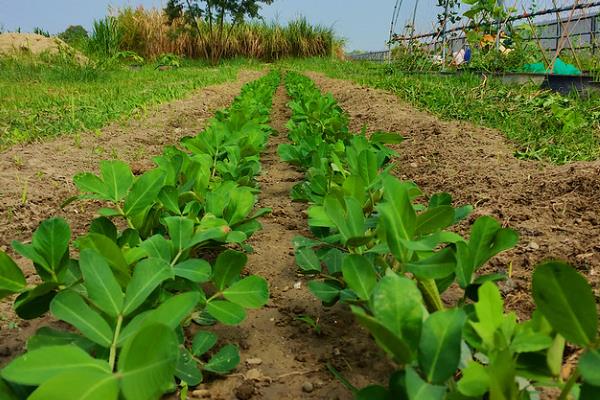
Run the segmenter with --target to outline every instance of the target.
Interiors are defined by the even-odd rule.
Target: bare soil
[[[392,93],[326,77],[322,74],[308,73],[323,91],[331,92],[351,117],[351,129],[358,130],[366,123],[369,132],[381,130],[401,133],[406,140],[396,148],[400,154],[396,174],[401,178],[413,180],[429,195],[442,191],[449,192],[458,204],[473,204],[476,210],[467,223],[472,223],[477,216],[492,215],[521,234],[518,246],[494,259],[489,269],[506,272],[512,264],[512,278],[503,288],[508,307],[517,311],[522,318],[532,311],[533,304],[530,295],[531,273],[540,261],[551,259],[566,260],[587,276],[597,293],[600,283],[600,162],[579,162],[560,166],[534,161],[519,160],[513,156],[516,146],[505,138],[501,132],[457,121],[443,121],[427,112],[419,111],[402,101]]]

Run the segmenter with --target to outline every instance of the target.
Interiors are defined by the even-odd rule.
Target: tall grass
[[[234,27],[224,51],[223,58],[246,57],[270,61],[288,57],[332,56],[341,54],[343,42],[337,39],[332,28],[311,24],[303,17],[282,26],[274,22],[252,21]],[[201,25],[199,34],[185,26],[184,21],[177,20],[171,25],[167,24],[167,19],[162,10],[126,7],[112,12],[120,33],[119,51],[133,51],[148,59],[154,59],[165,53],[171,53],[190,58],[209,58],[211,43],[208,25]]]
[[[123,26],[117,18],[113,16],[108,16],[103,19],[94,21],[92,32],[88,41],[88,51],[93,54],[110,57],[114,56],[119,50],[123,37]]]

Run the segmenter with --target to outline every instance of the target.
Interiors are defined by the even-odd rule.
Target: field
[[[598,112],[595,98],[563,97],[532,88],[513,87],[471,76],[456,79],[387,74],[381,66],[322,58],[286,59],[275,62],[236,60],[214,65],[193,60],[157,70],[155,61],[134,68],[125,63],[108,66],[72,64],[53,57],[43,59],[0,57],[0,199],[0,399],[17,399],[328,399],[595,399],[600,390],[597,305],[600,286],[600,162],[598,158]]]

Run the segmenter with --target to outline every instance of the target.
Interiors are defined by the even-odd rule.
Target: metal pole
[[[497,31],[495,43],[496,51],[500,50],[499,49],[500,35],[502,27],[502,21],[499,17],[496,21],[496,23],[498,27],[498,31]],[[505,9],[504,0],[497,0],[497,6],[503,10]]]
[[[396,0],[393,13],[391,22],[390,27],[389,39],[388,44],[388,63],[391,63],[391,47],[394,30],[395,26],[395,22],[397,11],[399,7],[399,4],[401,0]]]
[[[445,67],[447,54],[447,48],[446,50],[447,40],[446,30],[447,28],[447,22],[449,10],[449,4],[450,0],[446,0],[445,4],[444,13],[443,27],[442,34],[442,62],[444,67]]]
[[[591,33],[590,37],[591,45],[591,52],[593,56],[595,54],[596,46],[596,39],[597,21],[598,15],[593,15],[591,19]]]
[[[415,30],[415,24],[417,8],[419,3],[419,0],[415,0],[415,4],[412,17],[411,29],[411,33],[410,46],[411,46],[410,50],[412,53],[412,48]]]

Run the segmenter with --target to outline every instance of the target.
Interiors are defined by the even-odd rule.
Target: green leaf
[[[415,233],[418,235],[423,235],[435,232],[445,228],[453,224],[455,212],[453,207],[448,205],[444,205],[430,208],[417,216]]]
[[[261,277],[253,275],[245,278],[233,284],[222,293],[224,297],[231,302],[246,308],[260,308],[266,304],[269,298],[269,290],[267,281]]]
[[[458,388],[459,392],[466,396],[477,397],[483,396],[484,394],[488,392],[490,385],[490,377],[484,366],[474,361],[470,361],[466,368],[462,372],[463,376],[458,383]]]
[[[173,217],[169,217],[164,219],[167,226],[168,232],[176,252],[180,252],[187,248],[187,245],[190,241],[194,233],[194,222],[190,219],[186,217],[179,217],[175,216]]]
[[[517,232],[511,229],[499,227],[499,223],[492,218],[484,216],[479,218],[473,225],[469,242],[470,247],[473,252],[476,266],[480,266],[497,254],[505,250],[513,247],[518,243],[519,237]],[[487,241],[487,236],[491,231],[495,231],[492,241]],[[473,242],[474,239],[481,238],[482,240]]]
[[[218,339],[217,335],[212,332],[203,331],[199,331],[195,336],[192,343],[192,351],[195,356],[199,357],[207,352],[216,345]]]
[[[155,309],[150,312],[144,324],[147,324],[153,322],[165,325],[174,330],[180,325],[182,321],[190,315],[200,300],[200,292],[188,292],[176,295],[166,300]]]
[[[596,386],[600,386],[600,350],[587,350],[581,357],[579,361],[578,368],[585,382],[591,385]]]
[[[168,262],[171,262],[171,256],[172,258],[171,249],[171,244],[161,233],[156,235],[152,236],[141,243],[140,246],[145,250],[149,257],[162,259]]]
[[[150,258],[141,261],[136,266],[131,280],[126,290],[123,311],[123,315],[128,315],[137,309],[160,284],[166,280],[174,277],[173,271],[170,265],[164,260],[156,258]]]
[[[240,323],[245,319],[246,315],[244,308],[236,304],[226,301],[219,300],[215,300],[208,303],[206,309],[207,312],[220,322],[226,325],[236,325]]]
[[[231,344],[227,344],[222,348],[210,359],[208,363],[204,365],[204,369],[211,372],[219,374],[227,374],[232,370],[238,365],[240,361],[240,357],[239,352],[236,346]]]
[[[118,378],[109,372],[103,372],[88,370],[74,370],[59,375],[45,382],[28,397],[29,400],[117,400],[119,393],[119,385]]]
[[[393,399],[387,389],[381,386],[375,385],[371,385],[361,389],[357,392],[355,396],[355,400],[389,400]]]
[[[28,320],[40,317],[49,310],[50,303],[57,293],[58,284],[53,282],[49,282],[40,284],[32,289],[26,290],[17,297],[14,304],[15,311],[19,317]]]
[[[87,193],[91,193],[95,194],[97,198],[104,200],[110,200],[111,198],[108,192],[108,188],[106,184],[97,176],[93,174],[89,173],[81,173],[74,176],[73,180],[75,185],[80,192]]]
[[[92,249],[104,257],[114,272],[117,279],[123,288],[126,286],[130,279],[129,266],[123,255],[122,250],[109,238],[103,235],[95,233],[90,233],[85,236],[79,238],[77,241],[80,251],[87,249]]]
[[[61,218],[53,218],[43,221],[33,235],[32,240],[32,246],[39,255],[44,258],[47,264],[51,270],[58,272],[64,258],[68,251],[69,243],[71,236],[71,231],[69,226],[65,220]]]
[[[586,279],[567,264],[560,262],[548,262],[538,266],[533,274],[532,291],[533,297],[538,308],[554,329],[569,341],[582,347],[586,347],[596,340],[598,328],[598,316],[594,296],[591,288]]]
[[[118,371],[122,378],[121,383],[121,388],[126,400],[138,400],[157,399],[171,388],[173,384],[173,378],[179,353],[177,337],[174,331],[165,325],[153,324],[141,329],[138,333],[128,340],[123,347],[118,362]]]
[[[7,254],[0,250],[0,299],[10,294],[19,292],[26,288],[26,280],[23,273],[17,265]]]
[[[417,217],[411,202],[409,194],[410,189],[408,185],[402,183],[396,179],[388,176],[384,180],[384,196],[385,202],[378,205],[377,207],[381,215],[381,220],[385,233],[386,240],[392,254],[398,259],[403,261],[406,256],[405,249],[402,240],[407,241],[412,239],[415,231]]]
[[[442,386],[435,386],[424,382],[414,369],[409,367],[406,372],[406,386],[409,400],[443,400],[446,394],[446,387]]]
[[[175,376],[185,383],[189,386],[195,386],[201,383],[203,379],[202,373],[193,357],[188,350],[182,347],[180,350],[180,354],[177,363],[175,374]]]
[[[452,274],[456,268],[456,261],[454,252],[449,246],[424,259],[415,262],[407,263],[405,265],[408,271],[414,274],[418,279],[442,279]]]
[[[351,306],[351,309],[359,323],[371,333],[380,347],[394,357],[397,362],[403,364],[407,364],[411,362],[413,358],[413,352],[409,344],[401,337],[397,334],[391,331],[380,321],[368,315],[360,308],[355,306]]]
[[[454,375],[458,367],[461,354],[461,348],[462,330],[466,319],[466,315],[462,309],[453,309],[445,311],[439,311],[432,314],[425,320],[419,346],[419,363],[428,381],[434,384],[442,384],[447,380]]]
[[[164,172],[159,169],[154,169],[145,173],[136,180],[125,200],[124,207],[125,214],[128,216],[133,216],[138,214],[156,202],[159,193],[163,186],[165,178]]]
[[[43,327],[34,332],[36,333],[28,338],[26,347],[29,352],[43,347],[54,346],[69,345],[73,344],[82,349],[90,353],[97,345],[82,336],[78,334],[70,332],[57,330],[47,327]]]
[[[405,277],[391,272],[381,279],[377,286],[373,291],[370,304],[375,317],[392,332],[405,340],[410,346],[410,348],[415,350],[418,348],[421,331],[424,309],[422,296],[414,281]]]
[[[158,196],[159,201],[160,201],[165,209],[177,215],[181,215],[181,211],[179,205],[179,194],[177,188],[170,186],[164,186],[161,190]]]
[[[314,227],[322,227],[333,228],[336,226],[334,223],[325,211],[325,207],[321,206],[310,206],[307,211],[308,217],[308,222],[309,226]]]
[[[310,291],[319,299],[324,303],[329,304],[335,301],[339,297],[340,293],[340,288],[336,286],[330,284],[326,282],[316,281],[309,281],[307,285]]]
[[[523,331],[516,333],[510,344],[510,350],[516,353],[535,352],[540,351],[549,348],[552,344],[552,338],[545,334],[535,332],[527,331]]]
[[[378,174],[378,170],[377,155],[373,152],[368,149],[361,151],[358,157],[358,174],[368,186],[377,178]]]
[[[377,283],[377,276],[373,266],[369,260],[365,257],[360,255],[353,254],[346,257],[343,262],[342,271],[344,279],[349,287],[355,292],[360,299],[364,300],[368,300],[373,290]]]
[[[79,263],[89,298],[98,308],[114,318],[118,316],[122,309],[124,296],[118,283],[105,259],[92,249],[85,249],[81,252]]]
[[[212,273],[212,269],[210,265],[206,260],[200,259],[190,259],[177,264],[173,268],[176,277],[177,276],[186,279],[192,282],[199,283],[204,283],[209,281]]]
[[[11,388],[4,380],[0,379],[0,397],[4,400],[19,400],[19,398],[14,392]]]
[[[88,338],[94,342],[106,348],[110,347],[113,337],[113,331],[101,315],[94,310],[85,302],[81,296],[71,290],[67,290],[59,293],[52,301],[50,307],[51,312],[55,317],[72,325]]]
[[[218,255],[218,257],[213,268],[213,282],[218,290],[221,291],[233,283],[239,276],[247,261],[247,256],[243,253],[231,250],[227,250]]]
[[[378,131],[373,133],[370,137],[370,141],[373,143],[390,144],[399,144],[404,141],[404,137],[397,133],[393,133],[383,132]]]
[[[90,225],[89,232],[99,234],[108,237],[112,241],[116,243],[118,234],[116,227],[110,219],[106,217],[100,217],[93,220]]]
[[[321,263],[318,257],[314,251],[310,248],[306,248],[308,247],[296,250],[295,255],[296,263],[304,273],[318,273],[322,271]]]
[[[123,199],[127,194],[133,183],[134,177],[127,163],[117,160],[105,160],[100,162],[101,175],[107,190],[106,194],[109,196],[109,199],[116,203]]]
[[[491,282],[486,282],[478,289],[478,302],[474,304],[478,322],[471,321],[471,324],[486,346],[490,348],[494,348],[494,336],[497,330],[501,327],[504,320],[503,303],[499,290],[495,284]]]
[[[7,380],[16,383],[24,385],[35,386],[42,384],[52,378],[69,371],[92,371],[102,373],[110,373],[110,369],[108,363],[104,361],[94,359],[82,349],[74,345],[65,345],[63,346],[49,346],[34,350],[18,357],[8,364],[1,372],[2,377]]]

